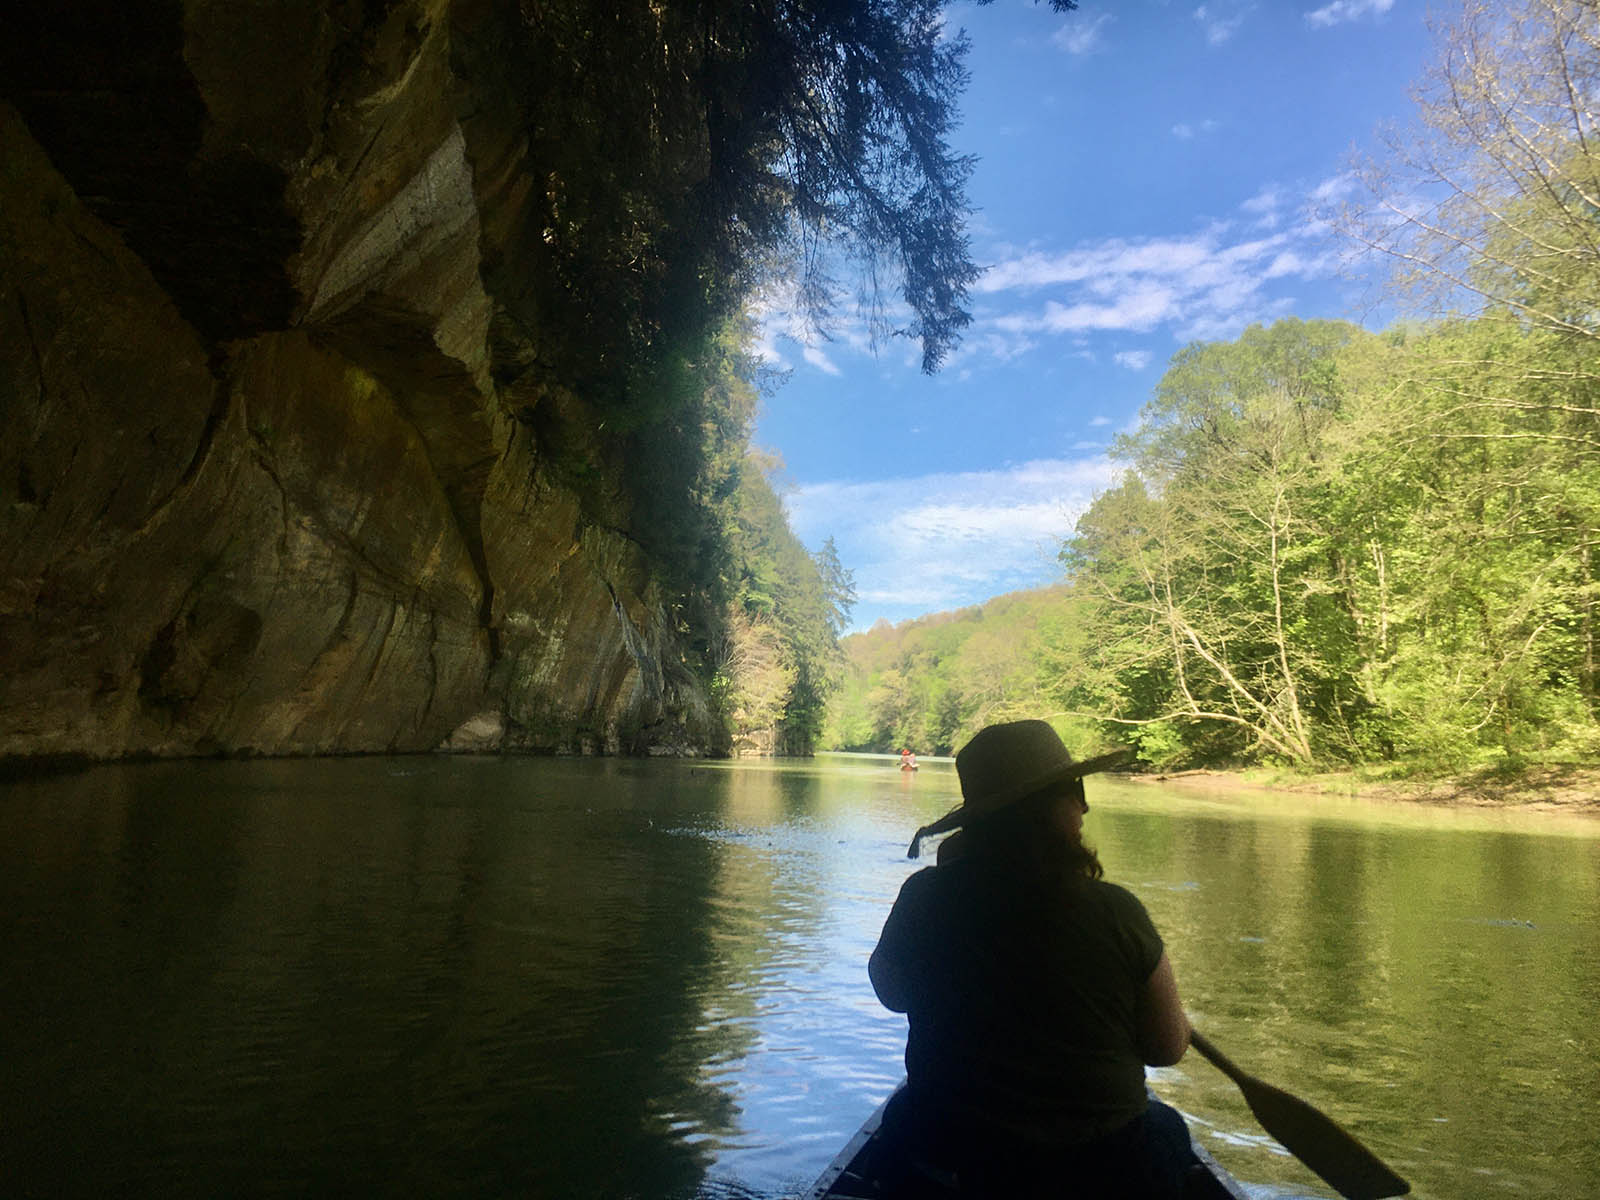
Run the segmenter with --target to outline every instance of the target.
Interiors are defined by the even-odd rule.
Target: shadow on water
[[[711,904],[725,853],[713,840],[656,836],[640,781],[620,764],[555,765],[532,779],[493,761],[364,760],[331,762],[153,765],[82,773],[73,788],[13,789],[0,814],[0,895],[5,906],[7,1001],[0,1053],[8,1079],[0,1099],[0,1167],[11,1188],[46,1194],[411,1193],[682,1196],[694,1192],[710,1156],[673,1126],[715,1131],[732,1123],[728,1097],[698,1077],[707,1055],[737,1056],[735,1023],[693,1038],[711,961]]]
[[[8,780],[0,796],[0,1177],[11,1195],[399,1194],[774,1200],[803,1188],[899,1077],[905,1022],[876,1006],[863,966],[896,891],[915,866],[903,857],[910,832],[956,803],[949,763],[906,774],[880,760],[845,756],[807,764],[425,758],[141,764]],[[1192,801],[1172,792],[1104,781],[1086,828],[1113,878],[1139,894],[1167,939],[1195,1020],[1243,1066],[1325,1108],[1408,1176],[1422,1200],[1503,1195],[1548,1200],[1600,1194],[1600,1040],[1591,1017],[1600,986],[1600,839],[1467,822]],[[1329,1194],[1261,1134],[1233,1086],[1193,1055],[1153,1080],[1258,1199]]]

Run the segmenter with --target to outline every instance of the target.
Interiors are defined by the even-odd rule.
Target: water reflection
[[[398,768],[367,762],[179,766],[91,772],[41,810],[26,788],[7,799],[4,823],[9,990],[3,1123],[7,1178],[47,1191],[215,1194],[310,1190],[444,1194],[691,1194],[708,1156],[673,1131],[685,1121],[708,1130],[731,1124],[728,1097],[697,1071],[708,1054],[737,1058],[741,1024],[686,1037],[700,1016],[693,996],[717,970],[709,936],[722,850],[708,839],[656,837],[648,814],[659,806],[625,769],[531,775],[493,763],[422,763]]]
[[[915,776],[875,758],[740,764],[418,758],[106,768],[8,787],[0,804],[0,895],[5,1007],[0,1029],[0,1177],[26,1193],[191,1195],[331,1192],[584,1197],[783,1197],[804,1184],[899,1077],[904,1023],[874,1003],[863,966],[907,865],[908,834],[957,800],[950,764],[926,760]],[[1087,824],[1111,875],[1135,889],[1166,935],[1194,1016],[1242,1065],[1328,1109],[1412,1178],[1421,1197],[1600,1195],[1600,1049],[1591,1016],[1600,985],[1600,838],[1524,821],[1325,806],[1315,813],[1105,782]],[[1329,1194],[1261,1135],[1234,1088],[1193,1055],[1156,1082],[1260,1196]]]
[[[1153,797],[1128,788],[1098,810],[1109,815],[1099,832],[1109,868],[1133,881],[1172,943],[1184,991],[1198,1022],[1256,1074],[1299,1092],[1331,1112],[1411,1178],[1419,1195],[1576,1197],[1600,1194],[1600,1154],[1591,1130],[1600,1112],[1600,1046],[1592,1021],[1593,997],[1600,994],[1600,846],[1592,826],[1578,836],[1545,836],[1533,820],[1510,832],[1500,820],[1351,811],[1287,819],[1280,811],[1231,805],[1222,812],[1185,802],[1152,829]],[[1249,1130],[1249,1115],[1232,1087],[1193,1056],[1163,1078],[1162,1089],[1185,1109],[1227,1129]],[[1218,1153],[1245,1177],[1265,1183],[1304,1180],[1303,1171],[1263,1146]]]

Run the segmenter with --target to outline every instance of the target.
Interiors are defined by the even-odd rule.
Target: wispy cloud
[[[1253,218],[1258,228],[1268,230],[1277,229],[1283,218],[1282,209],[1286,201],[1283,191],[1275,185],[1266,185],[1240,206],[1241,210]]]
[[[1039,585],[1057,577],[1056,550],[1095,495],[1113,484],[1116,470],[1101,454],[1081,458],[1036,460],[1001,469],[867,482],[830,482],[803,486],[784,497],[792,528],[805,543],[814,546],[833,536],[842,559],[852,565],[858,597],[857,625],[863,628],[882,615],[892,620],[976,603],[1001,592]]]
[[[974,320],[946,365],[949,379],[980,364],[1000,365],[1038,353],[1106,360],[1138,371],[1136,359],[1102,344],[1105,335],[1167,333],[1177,342],[1234,337],[1248,324],[1272,320],[1293,310],[1295,283],[1329,280],[1349,266],[1347,248],[1332,236],[1326,214],[1355,183],[1349,175],[1334,175],[1301,194],[1277,184],[1262,187],[1240,204],[1236,219],[1211,222],[1189,234],[1141,238],[1105,238],[1062,250],[1004,247],[972,287]],[[839,322],[826,343],[794,313],[793,296],[776,295],[758,313],[760,337],[755,351],[780,370],[802,361],[831,376],[846,370],[848,356],[889,353],[914,364],[918,347],[910,340],[874,345],[861,323]]]
[[[1117,352],[1114,356],[1114,361],[1119,365],[1131,370],[1137,371],[1142,370],[1149,365],[1152,355],[1149,351],[1143,350]]]
[[[1136,281],[1125,292],[1103,301],[1089,300],[1066,304],[1053,300],[1047,302],[1040,311],[1004,315],[993,319],[992,325],[1007,332],[1060,334],[1116,330],[1146,331],[1177,316],[1178,295],[1171,289],[1153,281]]]
[[[1361,186],[1360,181],[1353,172],[1346,171],[1329,177],[1315,186],[1311,193],[1311,200],[1317,207],[1339,202],[1360,190]]]
[[[827,374],[836,376],[841,374],[841,370],[819,346],[812,344],[803,347],[802,356],[806,362]]]
[[[1338,271],[1338,258],[1310,223],[1265,232],[1259,216],[1251,223],[1215,224],[1186,237],[1102,240],[1057,253],[1032,251],[993,265],[978,281],[974,289],[992,299],[974,323],[977,336],[1028,338],[1034,341],[1057,336],[1115,332],[1146,333],[1168,328],[1179,341],[1232,336],[1247,324],[1282,314],[1293,301],[1282,294],[1282,282],[1328,278]],[[1042,303],[1025,303],[1040,293],[1047,294]]]
[[[1210,117],[1197,122],[1181,122],[1173,126],[1171,131],[1174,137],[1180,140],[1191,140],[1198,136],[1206,135],[1216,131],[1220,127],[1218,122]]]
[[[1328,214],[1355,184],[1353,176],[1340,173],[1300,191],[1278,183],[1262,186],[1241,203],[1232,218],[1210,221],[1189,234],[1087,241],[1062,250],[1002,245],[972,288],[973,321],[946,363],[942,379],[969,380],[963,373],[1045,355],[1059,363],[1070,357],[1143,370],[1106,341],[1119,335],[1167,334],[1176,342],[1232,338],[1252,322],[1269,322],[1295,310],[1297,286],[1328,281],[1359,265],[1345,242],[1334,236]],[[837,321],[828,340],[796,314],[793,294],[772,293],[757,313],[760,334],[755,352],[778,369],[808,366],[832,377],[855,369],[859,360],[875,354],[881,367],[891,355],[896,369],[915,369],[918,347],[911,338],[874,343],[862,321]],[[897,322],[909,323],[910,313],[895,313]]]
[[[1101,43],[1101,33],[1112,19],[1110,13],[1101,13],[1092,18],[1070,18],[1052,35],[1051,42],[1072,55],[1085,55],[1098,48]]]
[[[1229,40],[1242,24],[1251,5],[1238,3],[1233,0],[1218,0],[1218,2],[1204,4],[1194,10],[1193,17],[1200,25],[1209,45],[1220,45]]]
[[[1189,237],[1136,239],[1107,239],[1058,254],[1030,251],[988,268],[974,287],[980,294],[1065,284],[1102,282],[1109,277],[1128,277],[1186,272],[1203,266],[1216,252],[1218,237],[1210,231]]]
[[[1378,16],[1386,13],[1392,8],[1394,0],[1333,0],[1320,8],[1306,12],[1306,21],[1314,28],[1325,28],[1359,19],[1365,16]]]

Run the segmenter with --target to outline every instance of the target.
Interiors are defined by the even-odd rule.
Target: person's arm
[[[869,959],[868,974],[877,997],[884,1006],[894,1012],[907,1012],[910,991],[909,982],[899,964],[880,942]]]
[[[917,902],[919,873],[907,879],[886,921],[878,942],[869,959],[868,974],[876,995],[884,1006],[893,1012],[907,1012],[918,990],[917,965],[921,955],[919,933],[927,924],[926,914]]]
[[[1139,1006],[1138,1019],[1139,1048],[1145,1062],[1153,1066],[1171,1066],[1182,1058],[1189,1044],[1191,1028],[1180,999],[1171,961],[1163,949],[1160,959],[1146,982]]]

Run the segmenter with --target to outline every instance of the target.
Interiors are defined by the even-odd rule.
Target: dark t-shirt
[[[910,1026],[906,1054],[909,1091],[924,1110],[935,1110],[954,1127],[1042,1148],[1084,1144],[1119,1128],[1143,1113],[1147,1099],[1137,1035],[1138,1002],[1164,948],[1141,902],[1125,889],[1102,881],[1076,880],[1052,885],[1029,880],[977,859],[964,858],[919,872],[905,881],[870,963],[874,986],[887,1008],[908,1013]]]

